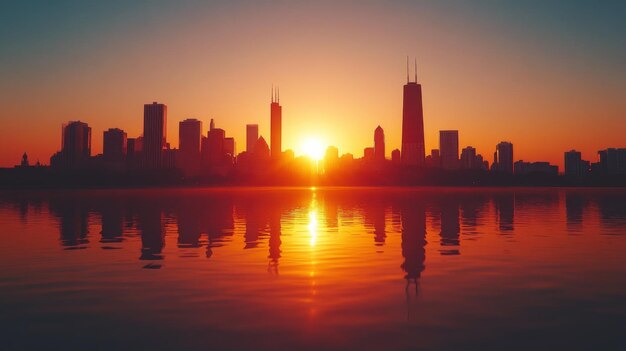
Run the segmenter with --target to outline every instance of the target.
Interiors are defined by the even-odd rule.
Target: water
[[[0,348],[8,350],[49,349],[68,350],[181,349],[200,350],[478,350],[527,349],[626,350],[626,190],[502,189],[296,189],[218,189],[87,191],[35,193],[5,193],[0,196]]]

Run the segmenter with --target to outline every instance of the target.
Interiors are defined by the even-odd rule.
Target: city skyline
[[[371,2],[359,6],[335,5],[331,11],[322,4],[271,4],[265,8],[190,4],[178,7],[137,4],[121,13],[114,6],[66,4],[42,19],[26,5],[13,4],[3,13],[13,15],[4,22],[6,36],[0,39],[7,52],[0,65],[5,77],[0,84],[4,146],[0,151],[0,167],[14,166],[26,150],[32,160],[44,161],[60,145],[59,137],[48,132],[69,120],[88,121],[94,131],[92,154],[102,153],[102,131],[112,127],[123,128],[129,135],[138,135],[142,129],[140,104],[156,100],[168,104],[168,142],[178,145],[177,122],[196,117],[206,125],[212,117],[239,142],[245,140],[245,124],[261,122],[258,133],[270,141],[270,125],[266,120],[267,91],[272,82],[280,83],[286,107],[282,125],[282,148],[299,152],[299,140],[314,137],[360,157],[364,145],[371,144],[369,132],[379,124],[385,129],[387,158],[401,143],[402,98],[398,90],[404,79],[405,56],[417,57],[420,82],[423,86],[425,151],[438,148],[438,130],[459,130],[459,146],[471,145],[489,160],[495,144],[506,139],[516,144],[516,159],[548,161],[563,168],[563,150],[579,149],[584,159],[595,161],[597,151],[610,146],[623,147],[625,103],[620,95],[625,89],[624,46],[619,44],[625,27],[619,19],[624,7],[610,3],[594,7],[594,16],[589,15],[588,5],[578,3],[563,7],[541,4],[544,15],[536,15],[533,6],[503,2],[499,4],[394,4]],[[152,55],[148,45],[158,42],[168,46],[168,54]],[[157,14],[166,20],[155,22],[148,16],[131,16],[142,12]],[[533,26],[520,27],[514,16],[532,20]],[[577,25],[552,24],[553,17],[569,20]],[[88,23],[71,16],[79,10],[92,22]],[[345,137],[344,129],[354,131]],[[39,40],[32,33],[43,33]]]
[[[178,123],[178,147],[172,146],[167,139],[167,104],[155,102],[144,104],[143,133],[131,139],[122,128],[110,128],[103,132],[102,153],[92,155],[92,133],[88,123],[81,121],[70,121],[62,124],[61,149],[50,157],[50,166],[58,170],[99,169],[105,171],[123,172],[127,171],[177,169],[188,178],[211,175],[226,177],[234,170],[252,175],[259,172],[270,174],[276,166],[285,165],[296,166],[295,156],[308,158],[315,163],[315,173],[326,173],[328,167],[335,175],[340,168],[344,172],[354,167],[354,161],[359,159],[364,170],[382,172],[400,166],[414,170],[441,169],[445,171],[477,170],[524,176],[541,174],[551,176],[562,174],[571,180],[583,180],[591,176],[622,174],[626,171],[626,148],[609,147],[597,151],[597,162],[583,160],[581,152],[574,149],[564,152],[564,164],[560,172],[558,166],[546,161],[516,159],[513,152],[513,143],[503,140],[496,145],[492,161],[486,159],[470,144],[461,149],[458,130],[439,130],[439,147],[426,156],[424,148],[423,128],[422,87],[417,78],[417,62],[414,63],[414,81],[410,79],[409,60],[407,56],[407,80],[403,91],[402,149],[393,149],[387,158],[384,129],[379,125],[375,128],[372,146],[364,146],[362,158],[347,152],[340,155],[338,148],[332,144],[323,145],[316,139],[302,140],[302,153],[297,155],[290,149],[282,150],[282,109],[278,87],[272,86],[270,105],[270,145],[259,132],[259,124],[246,124],[246,152],[237,153],[235,137],[226,137],[226,130],[216,127],[214,118],[210,118],[209,129],[205,136],[200,119],[188,118]],[[47,164],[38,161],[32,165],[25,151],[16,167],[30,168]]]

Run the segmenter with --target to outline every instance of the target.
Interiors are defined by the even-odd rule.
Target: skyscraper
[[[193,170],[201,168],[199,164],[201,152],[202,122],[196,119],[187,119],[179,122],[179,155],[177,158],[177,162],[182,169],[189,173]]]
[[[374,156],[375,160],[379,161],[383,161],[385,158],[385,142],[384,131],[381,126],[379,126],[375,129],[374,138]]]
[[[210,124],[211,128],[207,134],[207,142],[208,148],[207,152],[208,160],[211,165],[215,165],[220,164],[224,161],[225,157],[224,147],[225,133],[223,129],[219,128],[215,128],[214,120],[212,118]]]
[[[579,177],[582,175],[581,168],[581,153],[575,150],[572,150],[565,152],[564,157],[565,175],[571,177]]]
[[[154,102],[151,104],[144,104],[144,111],[143,142],[144,163],[144,167],[149,168],[161,168],[163,155],[163,150],[166,146],[167,105]]]
[[[460,159],[461,163],[461,169],[479,169],[482,165],[482,160],[479,164],[476,152],[476,149],[470,146],[468,146],[462,150]]]
[[[282,153],[282,107],[280,104],[279,94],[279,90],[276,90],[276,95],[272,90],[272,98],[270,107],[271,117],[270,149],[271,153],[271,157],[273,160],[277,160],[281,157]]]
[[[513,173],[513,144],[509,142],[504,141],[497,144],[495,153],[494,154],[494,163],[491,169],[498,171],[511,174]]]
[[[441,167],[444,169],[453,170],[458,169],[459,157],[459,152],[458,131],[454,130],[445,130],[440,132],[439,151],[440,149]]]
[[[105,160],[110,161],[119,162],[123,161],[126,157],[127,149],[127,134],[123,130],[116,128],[112,128],[103,132],[103,156]]]
[[[403,95],[402,138],[401,155],[402,163],[408,165],[413,165],[421,167],[424,165],[425,152],[424,143],[424,131],[423,118],[422,95],[421,84],[417,84],[417,67],[415,63],[415,82],[409,81],[408,58],[407,59],[407,83],[404,87]]]
[[[91,154],[91,129],[86,122],[72,121],[62,127],[62,159],[64,165],[74,167],[79,166],[88,160]]]
[[[264,161],[269,159],[270,157],[270,150],[268,145],[264,138],[261,136],[256,140],[254,150],[254,158],[258,161]]]
[[[196,119],[187,119],[179,122],[179,151],[182,155],[199,156],[201,148],[202,122]]]
[[[598,151],[599,159],[599,165],[602,172],[607,175],[611,175],[626,174],[626,148],[609,148],[607,149]]]
[[[253,153],[255,148],[256,143],[259,138],[258,124],[247,124],[246,127],[246,151],[249,153]]]

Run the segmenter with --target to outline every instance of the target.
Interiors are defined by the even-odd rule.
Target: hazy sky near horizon
[[[210,117],[236,139],[238,152],[245,149],[245,123],[259,123],[261,135],[269,139],[269,105],[271,84],[279,84],[283,109],[283,148],[298,152],[304,138],[314,137],[360,157],[364,147],[373,145],[373,131],[379,124],[385,129],[387,152],[400,147],[402,99],[402,86],[406,81],[405,56],[418,57],[418,79],[423,88],[426,149],[438,148],[438,130],[459,129],[461,148],[471,144],[490,161],[497,141],[513,141],[516,159],[531,161],[546,160],[563,166],[563,151],[574,148],[583,151],[584,157],[595,162],[597,149],[626,146],[626,1],[296,1],[5,1],[0,6],[0,138],[0,167],[18,164],[23,151],[47,164],[51,154],[60,148],[61,124],[71,120],[87,121],[92,128],[92,155],[102,151],[102,131],[112,127],[123,128],[131,138],[142,133],[143,104],[158,101],[168,105],[168,142],[178,148],[178,122],[189,117],[201,119],[207,131]]]

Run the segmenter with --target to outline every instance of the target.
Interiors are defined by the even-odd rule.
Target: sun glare
[[[319,139],[311,138],[307,138],[303,143],[301,147],[302,153],[310,158],[315,161],[318,161],[322,159],[324,155],[324,147],[322,143]]]

